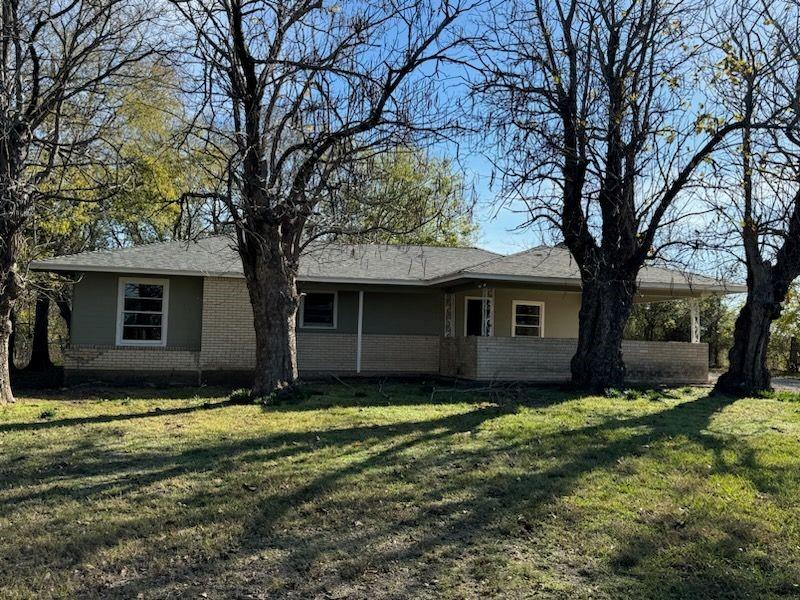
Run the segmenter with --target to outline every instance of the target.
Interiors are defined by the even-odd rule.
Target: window
[[[118,314],[117,323],[117,345],[139,345],[162,346],[166,345],[166,336],[168,297],[168,281],[160,279],[143,279],[121,278],[119,282]]]
[[[316,292],[304,294],[301,305],[301,314],[300,323],[301,327],[312,328],[336,328],[336,314],[337,296],[335,292]]]
[[[543,337],[543,320],[544,304],[540,302],[522,301],[513,301],[512,306],[512,310],[514,319],[512,336]]]

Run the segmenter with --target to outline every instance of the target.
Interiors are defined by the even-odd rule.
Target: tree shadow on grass
[[[413,510],[408,519],[389,520],[384,525],[365,530],[348,524],[330,524],[322,535],[278,526],[296,517],[293,513],[338,491],[350,478],[371,472],[379,473],[402,465],[405,452],[475,430],[483,423],[508,411],[502,408],[486,409],[431,422],[410,439],[404,439],[345,467],[324,474],[289,494],[273,494],[264,499],[262,511],[249,520],[231,556],[207,562],[199,579],[188,564],[186,571],[170,574],[170,580],[193,580],[191,589],[197,593],[214,580],[217,585],[236,570],[236,560],[268,548],[282,548],[285,557],[244,583],[233,577],[229,587],[222,586],[225,593],[236,593],[238,585],[265,586],[276,574],[286,580],[294,593],[304,597],[322,597],[337,590],[359,597],[353,583],[369,572],[385,569],[406,571],[399,588],[406,594],[419,597],[430,596],[429,582],[440,579],[466,548],[505,535],[517,536],[537,527],[536,523],[520,524],[519,514],[532,514],[534,519],[544,519],[542,512],[556,499],[572,492],[583,475],[611,466],[624,457],[643,453],[653,443],[679,434],[712,445],[716,444],[702,435],[712,416],[728,401],[719,397],[708,397],[649,415],[627,419],[617,419],[572,431],[556,433],[539,442],[546,457],[555,461],[551,467],[514,478],[501,473],[474,481],[471,487],[463,486],[471,471],[492,460],[485,451],[459,451],[444,455],[434,452],[414,461],[416,472],[434,471],[451,474],[426,492],[419,510]],[[144,578],[119,587],[114,593],[120,596],[171,584],[161,579]],[[496,453],[525,452],[525,443],[508,443],[490,450]],[[317,573],[314,566],[332,556],[337,557],[333,573]],[[623,428],[642,432],[617,438],[606,434]],[[585,442],[570,449],[563,446],[565,435]],[[376,493],[378,503],[389,503],[391,494]],[[389,538],[404,539],[397,547],[384,543]],[[384,440],[392,437],[371,432],[370,439]],[[442,500],[455,494],[454,498],[442,505]],[[331,505],[330,513],[341,512]]]
[[[185,474],[204,481],[253,468],[256,474],[246,489],[189,489],[172,514],[123,515],[104,526],[102,535],[88,527],[68,531],[58,543],[69,547],[71,553],[61,568],[73,569],[104,548],[119,547],[134,540],[167,535],[163,544],[149,545],[144,557],[126,566],[128,575],[103,588],[90,576],[81,592],[111,597],[195,596],[210,590],[212,598],[261,593],[268,596],[326,597],[331,594],[355,597],[433,597],[442,592],[435,585],[460,569],[477,581],[480,557],[493,547],[515,541],[536,546],[558,499],[574,493],[585,476],[611,468],[627,457],[647,455],[656,443],[680,436],[718,453],[727,443],[705,432],[713,415],[729,401],[720,397],[706,397],[641,416],[609,419],[599,423],[547,434],[534,432],[519,439],[494,439],[482,445],[469,442],[487,423],[513,413],[526,403],[481,404],[468,411],[422,420],[314,431],[290,432],[219,443],[176,453],[138,452],[134,455],[92,456],[92,439],[76,450],[71,466],[32,471],[3,465],[3,473],[12,473],[8,511],[63,499],[89,501],[109,495],[150,494],[153,486]],[[218,522],[235,523],[235,534],[219,548],[188,549],[182,533],[213,526]],[[656,589],[649,584],[683,577],[682,571],[638,572],[646,560],[626,567],[623,548],[615,568],[629,570],[642,581],[639,589]],[[321,456],[338,458],[324,472],[295,484],[291,472],[304,472]],[[743,595],[758,590],[759,581],[743,572],[726,592]],[[639,534],[630,536],[630,547],[645,556],[658,541]],[[256,469],[273,461],[289,461],[291,467],[279,477]],[[31,543],[25,556],[48,556],[51,542]],[[700,592],[709,581],[703,565],[694,564]],[[364,497],[347,496],[349,487],[355,486]],[[291,411],[289,406],[267,409],[275,413]],[[0,567],[13,564],[13,557],[3,557]],[[15,576],[28,577],[25,567],[16,569]]]
[[[472,488],[466,498],[455,500],[442,509],[425,511],[403,526],[414,531],[413,541],[397,549],[382,550],[349,563],[349,570],[359,575],[384,565],[413,564],[420,570],[402,586],[405,592],[417,596],[429,595],[429,582],[439,581],[463,556],[467,547],[484,544],[487,537],[497,539],[507,535],[526,536],[545,521],[556,500],[574,492],[581,479],[593,472],[613,467],[624,458],[645,455],[654,444],[680,435],[719,454],[725,443],[704,433],[712,416],[729,401],[718,396],[705,398],[646,416],[614,420],[564,433],[583,442],[570,449],[560,448],[561,459],[551,467],[514,478],[501,474],[485,478]],[[321,536],[311,540],[296,535],[275,533],[274,526],[281,516],[310,501],[312,496],[335,485],[354,471],[375,469],[388,460],[393,461],[406,448],[405,444],[390,449],[346,470],[326,475],[307,488],[285,498],[277,508],[274,504],[252,523],[244,540],[251,551],[257,550],[266,535],[279,538],[283,547],[293,549],[279,570],[290,571],[300,565],[312,565],[321,558],[346,548],[378,546],[382,537],[398,535],[395,523],[371,532],[368,538],[355,532],[340,531],[341,537]],[[694,575],[691,585],[682,586],[686,575],[678,565],[672,571],[640,572],[642,588],[663,597],[666,590],[691,591],[690,597],[745,597],[764,593],[764,582],[755,571],[732,569],[737,577],[717,577],[712,564],[732,545],[729,541],[699,546],[701,551],[686,561]],[[465,461],[468,468],[478,468],[487,457],[466,453],[445,460],[431,457],[427,462],[414,464],[417,469],[442,468],[457,472]],[[296,591],[308,597],[322,597],[347,583],[333,578],[306,579]],[[451,481],[429,491],[427,500],[435,506],[435,500],[456,492],[461,481]],[[715,526],[726,531],[734,530],[736,523],[722,515]],[[609,435],[621,429],[634,432],[620,437]],[[510,445],[496,450],[507,453],[518,449]],[[787,573],[787,579],[798,576],[796,571]],[[778,583],[778,592],[786,586]],[[551,458],[558,454],[553,447]]]

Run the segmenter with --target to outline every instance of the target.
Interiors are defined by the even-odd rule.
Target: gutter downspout
[[[356,373],[361,374],[362,351],[363,325],[364,290],[359,291],[358,304],[357,334],[356,347]]]

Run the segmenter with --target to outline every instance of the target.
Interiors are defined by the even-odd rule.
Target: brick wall
[[[440,336],[404,335],[381,335],[373,334],[363,336],[362,343],[362,373],[368,375],[372,373],[389,373],[406,374],[423,373],[427,374],[439,372],[439,366]]]
[[[623,355],[629,374],[628,379],[632,382],[643,382],[656,381],[660,383],[708,383],[708,345],[704,343],[693,344],[685,342],[663,342],[623,341]]]
[[[90,345],[68,347],[64,353],[64,365],[66,381],[70,383],[78,383],[85,380],[122,381],[129,383],[166,383],[197,384],[199,379],[199,351],[191,350],[143,347],[125,347]],[[131,377],[132,372],[136,377]]]
[[[450,377],[460,377],[474,380],[477,376],[477,338],[471,337],[443,338],[440,343],[440,374]]]
[[[238,371],[251,370],[255,363],[255,337],[252,312],[245,281],[241,279],[208,277],[204,279],[200,362],[202,370],[223,370]]]
[[[487,379],[527,380],[541,382],[569,381],[570,375],[569,363],[574,354],[577,341],[573,339],[543,338],[481,337],[476,339],[477,348],[476,359],[476,379]]]
[[[112,370],[139,369],[151,371],[197,371],[199,354],[197,351],[146,347],[86,346],[72,346],[65,351],[64,364],[65,369],[80,370]]]
[[[443,358],[442,373],[484,380],[499,379],[544,382],[557,382],[568,381],[570,377],[570,361],[575,351],[576,339],[481,337],[473,338],[476,348],[474,356],[470,356],[469,347],[458,339],[443,340],[443,354],[450,358]],[[629,382],[676,383],[706,383],[708,379],[708,349],[706,344],[694,344],[679,342],[653,342],[623,341],[623,355],[628,371]]]
[[[320,333],[298,332],[297,339],[298,371],[302,374],[332,372],[347,374],[356,373],[356,334]]]

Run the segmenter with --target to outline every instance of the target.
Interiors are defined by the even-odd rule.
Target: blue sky
[[[526,214],[518,209],[506,207],[499,207],[496,201],[496,189],[490,189],[491,167],[487,158],[478,154],[472,154],[467,157],[462,157],[461,163],[467,183],[473,186],[476,194],[475,220],[480,229],[475,243],[479,247],[499,253],[508,254],[524,250],[544,242],[539,232],[529,227],[519,228],[526,220]]]

